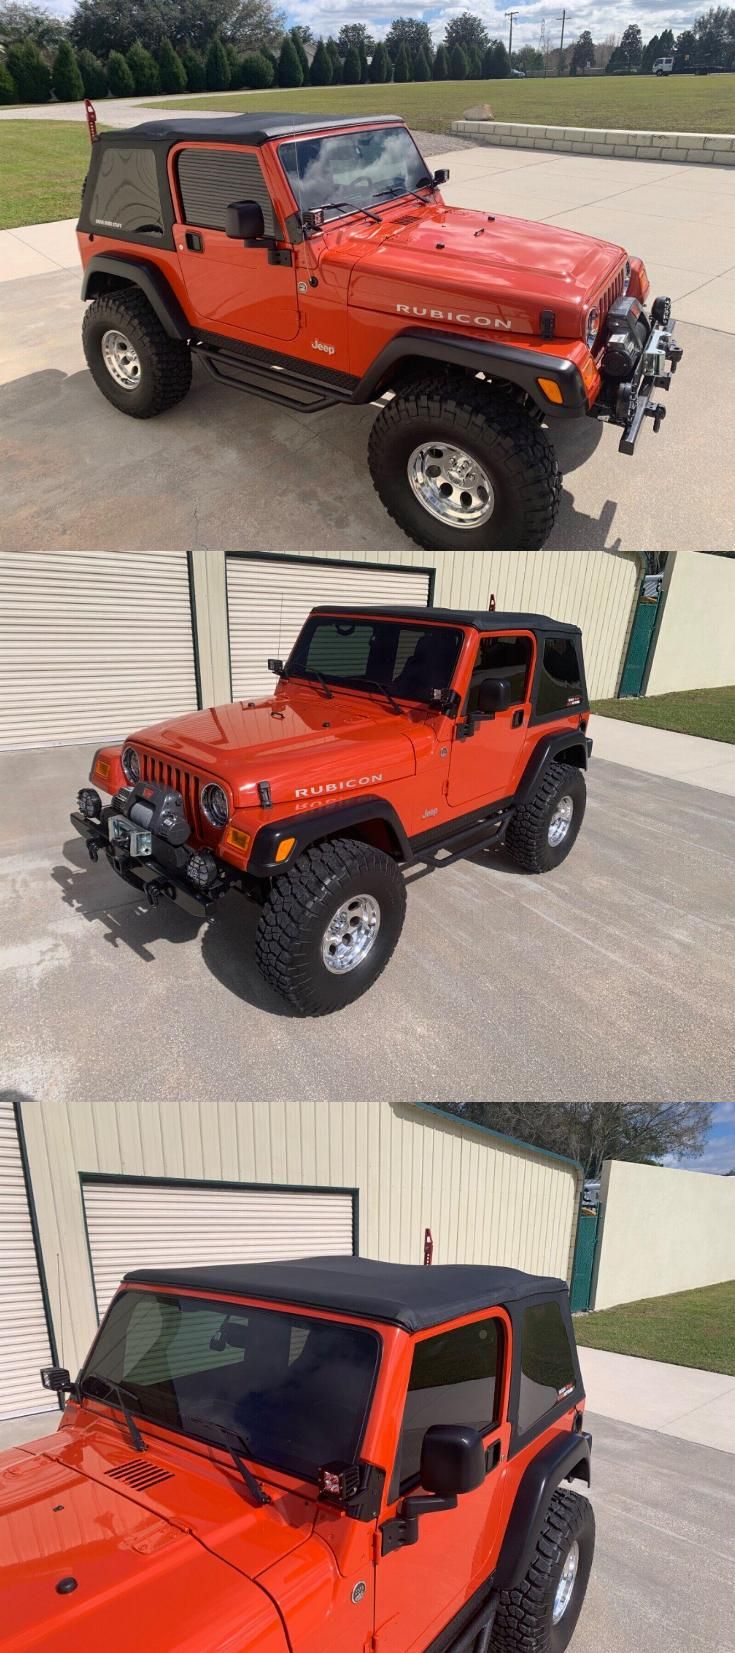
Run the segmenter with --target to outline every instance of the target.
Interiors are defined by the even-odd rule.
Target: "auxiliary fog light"
[[[99,794],[95,789],[87,787],[80,790],[77,798],[79,812],[88,820],[101,818],[102,802]]]
[[[186,870],[186,876],[199,890],[207,890],[217,878],[218,870],[216,861],[213,855],[206,849],[192,854],[187,863]]]

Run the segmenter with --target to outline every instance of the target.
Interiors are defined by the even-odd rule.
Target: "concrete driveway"
[[[198,363],[192,393],[164,418],[142,423],[119,416],[97,393],[85,369],[80,342],[79,270],[71,223],[0,233],[0,262],[8,278],[0,287],[0,458],[7,480],[0,543],[19,549],[84,546],[107,549],[182,546],[287,549],[298,543],[308,550],[405,548],[409,543],[376,499],[366,467],[367,436],[375,409],[331,409],[308,415],[287,411],[211,383]],[[459,205],[487,207],[618,239],[646,259],[655,291],[671,291],[686,353],[668,400],[669,414],[658,438],[647,425],[633,459],[618,454],[616,432],[593,421],[561,427],[554,439],[565,480],[561,511],[549,545],[567,548],[729,549],[732,541],[731,479],[719,434],[730,429],[732,384],[735,379],[735,170],[465,146],[431,159],[452,169],[446,197]]]
[[[335,1100],[547,1099],[730,1099],[735,1092],[730,995],[735,957],[731,870],[735,852],[732,799],[708,790],[597,760],[590,769],[588,815],[573,853],[556,873],[540,878],[522,876],[502,854],[477,856],[410,882],[406,927],[389,967],[370,993],[338,1015],[318,1020],[296,1020],[260,978],[252,951],[258,911],[236,894],[226,899],[209,928],[169,905],[149,912],[107,866],[91,867],[67,820],[79,785],[87,779],[91,747],[5,754],[0,760],[0,793],[5,803],[0,841],[0,1081],[24,1096],[59,1098],[142,1096],[215,1100],[218,1095]]]

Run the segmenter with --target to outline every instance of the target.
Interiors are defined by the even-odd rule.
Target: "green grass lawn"
[[[341,114],[397,113],[418,130],[443,131],[468,108],[480,102],[487,103],[496,119],[549,124],[707,132],[735,132],[735,74],[700,77],[610,77],[511,81],[440,82],[319,88],[261,93],[208,94],[177,101],[177,107],[208,107],[231,113],[258,108]]]
[[[735,1375],[735,1280],[723,1284],[641,1301],[573,1317],[578,1345],[728,1374]]]
[[[86,123],[22,120],[0,121],[0,229],[76,216],[79,209],[82,184],[88,167],[90,143]]]
[[[617,719],[735,744],[735,685],[720,688],[686,691],[633,699],[608,699],[592,702],[592,712]]]

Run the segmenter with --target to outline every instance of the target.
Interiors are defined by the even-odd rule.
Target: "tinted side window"
[[[467,710],[470,715],[476,711],[480,684],[486,678],[508,679],[511,686],[511,705],[521,704],[526,698],[529,673],[532,656],[532,643],[530,637],[518,636],[481,638],[471,681]]]
[[[120,234],[144,234],[160,237],[165,233],[154,150],[136,147],[129,149],[102,144],[99,165],[93,184],[89,209],[89,222],[96,227]]]
[[[430,1425],[441,1423],[470,1424],[485,1434],[497,1420],[501,1329],[497,1320],[489,1319],[418,1342],[414,1353],[398,1454],[398,1462],[392,1489],[395,1495],[418,1476],[423,1437]]]
[[[574,641],[567,637],[548,637],[544,644],[537,699],[537,712],[545,713],[571,709],[581,704],[582,692],[580,665]]]
[[[263,211],[265,235],[280,234],[257,155],[253,152],[218,150],[203,148],[182,149],[177,160],[178,179],[185,221],[197,227],[224,230],[226,208],[236,202],[246,200],[256,201]]]
[[[565,1388],[575,1383],[575,1367],[568,1334],[558,1302],[551,1302],[528,1307],[523,1316],[520,1359],[521,1369],[518,1427],[521,1434],[556,1406]]]

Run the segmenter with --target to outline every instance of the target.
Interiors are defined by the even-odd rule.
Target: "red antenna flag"
[[[84,104],[91,145],[97,140],[97,121],[96,112],[93,104],[90,99],[85,98]]]

